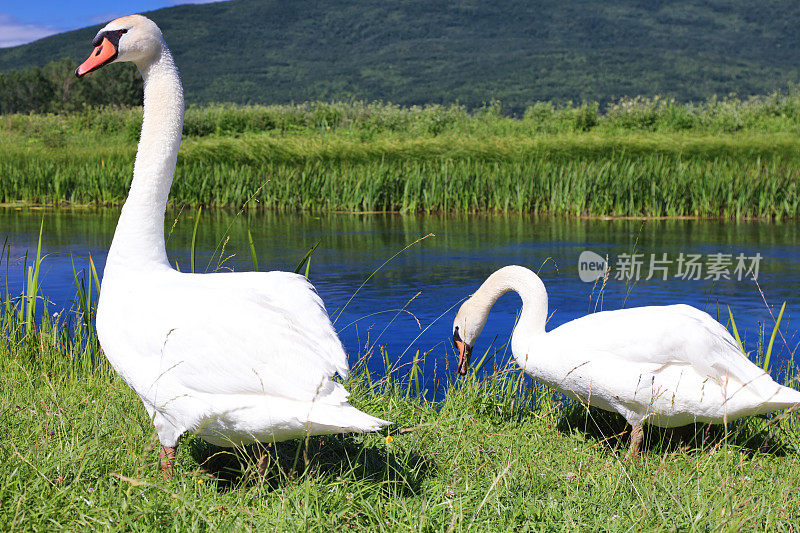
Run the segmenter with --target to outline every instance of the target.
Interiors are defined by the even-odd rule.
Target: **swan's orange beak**
[[[472,348],[462,341],[460,340],[453,340],[459,352],[459,357],[458,370],[459,374],[463,376],[466,375],[468,370],[472,352]]]
[[[80,78],[93,71],[98,69],[114,60],[118,54],[117,48],[106,38],[104,37],[101,42],[94,50],[88,59],[85,60],[75,71],[76,76]]]

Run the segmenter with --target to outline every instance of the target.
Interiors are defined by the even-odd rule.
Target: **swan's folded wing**
[[[325,399],[326,403],[344,401],[347,394],[343,387],[332,380],[334,373],[347,377],[347,358],[320,298],[304,278],[284,273],[267,273],[234,278],[238,285],[250,278],[250,286],[233,286],[229,283],[199,291],[187,287],[176,310],[170,313],[172,322],[163,340],[162,370],[165,375],[191,391],[212,394],[266,394],[304,401]],[[251,283],[256,279],[270,283]]]
[[[681,306],[689,309],[684,311],[688,316],[697,321],[697,331],[704,331],[707,345],[707,349],[703,352],[698,351],[691,362],[696,367],[702,368],[708,375],[722,383],[732,380],[755,391],[766,397],[775,394],[776,385],[768,373],[751,362],[742,351],[727,329],[709,315],[690,306]]]
[[[582,354],[585,358],[614,361],[618,364],[639,365],[656,368],[665,368],[670,365],[691,365],[694,370],[722,384],[727,380],[733,380],[750,387],[765,387],[764,394],[772,394],[772,379],[744,355],[726,328],[706,313],[688,305],[652,306],[602,312],[585,316],[555,329],[561,342],[573,352]]]

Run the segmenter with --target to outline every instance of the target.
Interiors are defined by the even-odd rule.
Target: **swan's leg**
[[[164,479],[171,479],[173,476],[173,470],[176,448],[172,447],[163,446],[159,453],[161,469]]]
[[[259,477],[263,477],[267,470],[269,464],[268,455],[264,452],[259,458],[257,464],[257,472]]]
[[[628,457],[633,458],[637,456],[643,439],[643,428],[641,424],[633,425],[632,428],[630,438],[630,448],[628,453]]]
[[[268,453],[269,453],[266,447],[263,443],[258,442],[253,445],[253,450],[255,453],[255,455],[258,459],[256,465],[256,474],[259,478],[263,478],[268,468],[270,463]]]

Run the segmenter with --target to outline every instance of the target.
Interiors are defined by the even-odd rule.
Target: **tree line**
[[[23,113],[63,113],[76,111],[86,107],[109,106],[127,107],[141,105],[143,97],[141,76],[136,68],[129,64],[116,64],[97,71],[80,80],[76,78],[74,71],[77,66],[73,60],[66,58],[53,61],[44,66],[4,72],[0,72],[0,114]]]

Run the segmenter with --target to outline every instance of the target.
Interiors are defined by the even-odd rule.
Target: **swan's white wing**
[[[699,373],[715,380],[733,379],[744,385],[773,383],[771,379],[758,379],[768,375],[747,359],[727,330],[708,314],[688,305],[641,307],[596,313],[569,322],[553,330],[550,334],[556,334],[559,344],[575,354],[581,353],[585,356],[612,357],[625,364],[648,364],[656,368],[663,365],[677,364],[690,365]]]
[[[179,283],[171,282],[170,292],[173,302],[166,307],[169,325],[164,331],[161,367],[163,374],[189,390],[213,394],[268,394],[301,401],[311,401],[324,398],[334,402],[344,401],[347,394],[343,387],[331,380],[335,372],[346,378],[348,367],[346,354],[331,324],[322,302],[310,283],[301,276],[280,272],[200,275],[181,275]]]
[[[705,354],[699,351],[691,358],[695,365],[709,365],[712,370],[708,370],[708,375],[719,378],[732,377],[744,385],[754,384],[759,385],[768,381],[759,379],[766,376],[771,384],[771,377],[762,369],[756,366],[742,351],[728,330],[708,314],[688,305],[676,305],[671,307],[696,321],[698,333],[705,329],[705,334],[697,333],[703,336],[708,345],[708,350]],[[700,346],[700,341],[696,341],[697,345]]]

